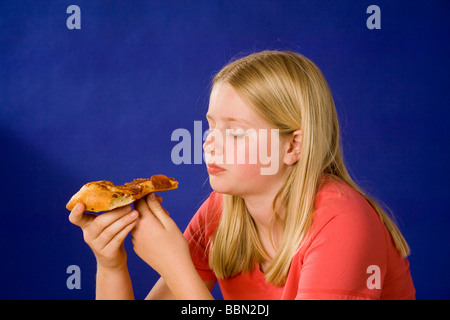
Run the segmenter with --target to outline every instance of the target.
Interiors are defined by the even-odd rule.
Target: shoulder
[[[385,235],[384,226],[375,210],[363,196],[355,190],[343,182],[329,178],[322,183],[317,193],[315,198],[313,218],[313,225],[311,231],[311,235],[319,235],[325,227],[329,234],[338,237],[343,237],[369,241],[378,240],[384,242]]]
[[[204,220],[211,222],[212,221],[219,220],[222,212],[223,202],[223,195],[214,191],[209,195],[209,196],[203,203],[199,209],[196,214],[197,215],[201,216]]]
[[[374,265],[381,270],[380,279],[384,279],[387,269],[387,257],[389,246],[387,239],[387,232],[377,213],[365,198],[354,189],[342,182],[330,179],[323,183],[316,194],[313,216],[313,222],[306,241],[299,251],[296,260],[301,267],[301,280],[299,284],[299,292],[303,298],[349,298],[354,297],[378,299],[382,290],[372,290],[367,287],[368,273]]]
[[[323,209],[325,208],[332,207],[336,210],[337,209],[341,209],[347,211],[344,209],[353,208],[363,210],[371,209],[372,208],[365,198],[355,190],[343,182],[332,178],[325,178],[319,188],[315,198],[314,206],[315,210]]]
[[[215,191],[212,191],[208,199],[209,203],[209,210],[213,210],[217,211],[217,210],[221,211],[222,207],[223,199],[223,195]]]

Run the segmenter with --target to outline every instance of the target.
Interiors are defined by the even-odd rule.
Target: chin
[[[226,181],[220,177],[219,178],[213,175],[210,175],[209,179],[211,188],[215,191],[222,194],[234,195],[238,195],[236,186],[234,186]]]

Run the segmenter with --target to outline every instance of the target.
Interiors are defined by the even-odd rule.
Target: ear
[[[284,155],[284,163],[287,165],[292,165],[296,163],[300,158],[302,145],[302,140],[303,134],[302,130],[296,130],[291,134],[286,143],[287,143],[286,150],[287,150]]]

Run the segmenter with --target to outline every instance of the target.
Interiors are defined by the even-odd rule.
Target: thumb
[[[160,198],[161,197],[157,196],[153,193],[152,193],[147,196],[146,201],[149,208],[159,221],[166,227],[168,222],[169,224],[172,220],[169,217],[168,213],[160,204],[158,197]]]
[[[84,220],[86,220],[84,216],[85,206],[83,203],[77,203],[69,215],[69,220],[71,223],[80,227],[83,228],[87,221]]]

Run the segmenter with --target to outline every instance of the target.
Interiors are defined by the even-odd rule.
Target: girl
[[[224,67],[214,78],[207,117],[211,132],[204,145],[208,173],[213,191],[192,219],[183,235],[161,206],[160,199],[153,194],[137,202],[133,211],[129,205],[98,216],[87,215],[83,203],[76,206],[70,214],[69,220],[83,229],[84,238],[98,259],[97,298],[134,298],[123,243],[127,234],[131,232],[135,252],[162,276],[146,298],[153,299],[212,299],[210,291],[218,280],[224,299],[415,299],[415,292],[406,257],[409,253],[408,245],[396,226],[383,209],[353,182],[345,167],[340,147],[338,121],[332,96],[323,75],[314,63],[299,54],[290,52],[264,51],[247,56]],[[277,161],[276,172],[261,174],[269,164],[258,156],[263,147],[268,149],[272,161]],[[274,130],[279,134],[274,137],[266,133]],[[245,161],[233,161],[239,156]]]

